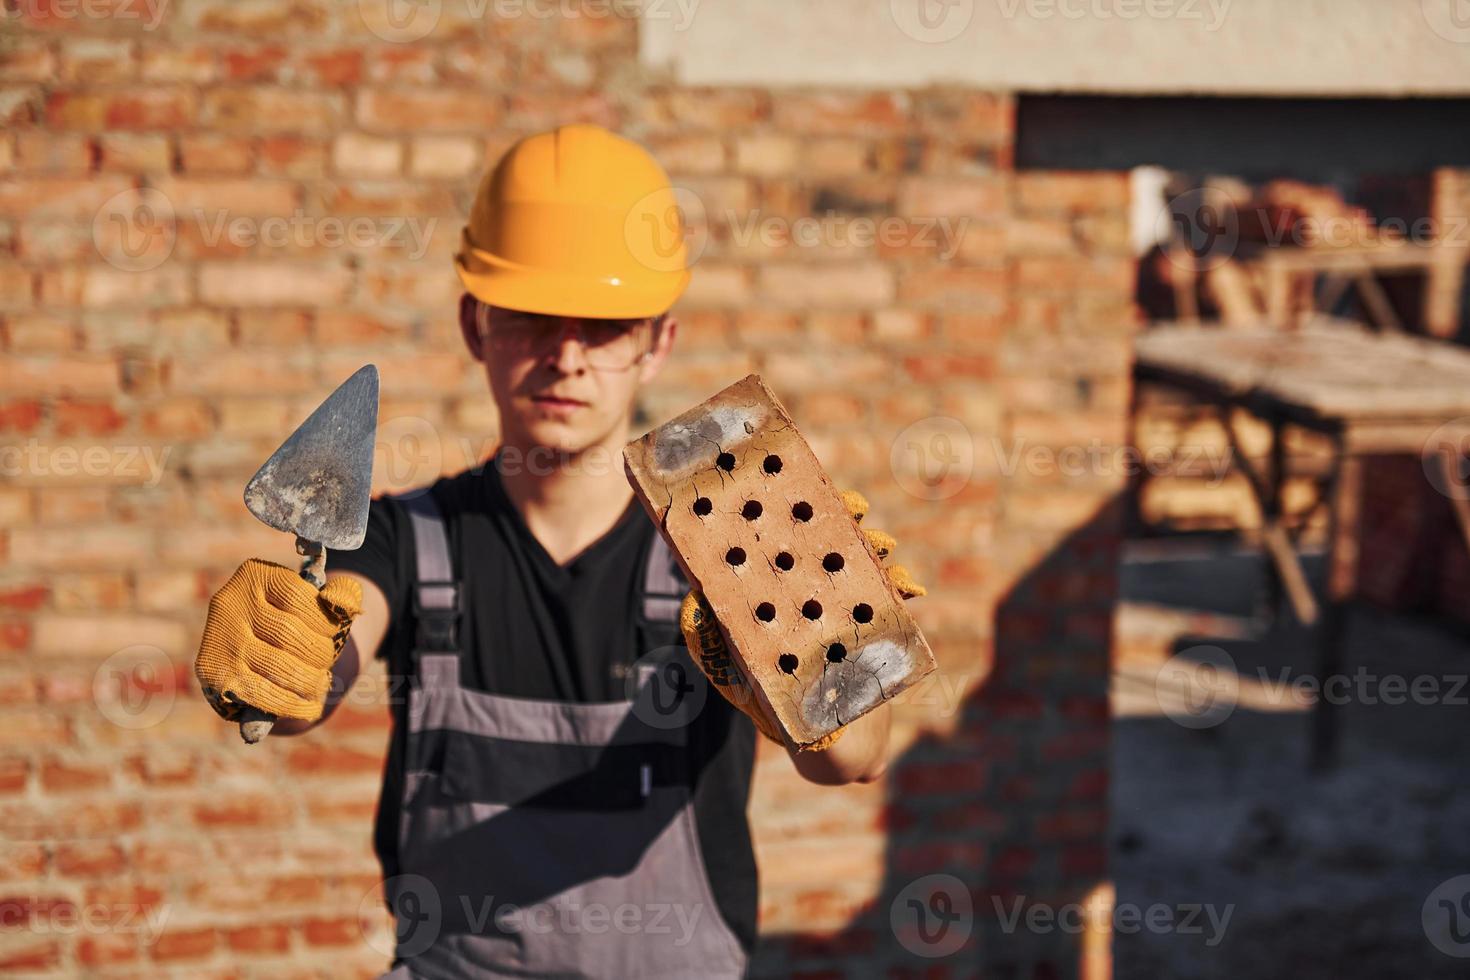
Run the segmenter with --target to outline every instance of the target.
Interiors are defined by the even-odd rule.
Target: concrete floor
[[[1470,641],[1445,626],[1359,609],[1350,617],[1347,673],[1355,681],[1342,712],[1341,765],[1328,773],[1313,773],[1307,759],[1310,697],[1293,694],[1287,680],[1310,676],[1314,654],[1310,634],[1291,625],[1269,629],[1251,614],[1261,582],[1259,560],[1231,550],[1172,544],[1131,547],[1125,567],[1114,697],[1113,866],[1119,910],[1163,905],[1150,929],[1114,915],[1115,976],[1123,980],[1169,978],[1407,978],[1470,977],[1470,880],[1444,884],[1470,868]],[[1204,698],[1185,667],[1203,660],[1216,665]],[[1401,692],[1390,676],[1418,682],[1420,697]]]

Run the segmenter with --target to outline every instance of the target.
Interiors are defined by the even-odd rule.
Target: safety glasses
[[[576,333],[589,368],[605,371],[622,371],[644,362],[652,355],[653,341],[664,318],[612,319],[561,317],[496,308],[477,301],[475,310],[478,329],[491,351],[506,356],[542,356],[557,350],[568,328]]]

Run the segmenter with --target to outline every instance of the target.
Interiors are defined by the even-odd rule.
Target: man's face
[[[676,327],[671,317],[630,320],[554,317],[489,306],[466,294],[461,304],[461,326],[472,353],[485,364],[490,387],[500,413],[502,442],[526,447],[541,446],[573,455],[610,439],[624,440],[638,387],[655,376],[669,353]]]

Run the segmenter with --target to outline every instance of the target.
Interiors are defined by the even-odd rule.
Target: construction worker
[[[511,148],[480,185],[455,263],[465,289],[458,319],[470,355],[483,364],[501,421],[499,449],[487,463],[412,492],[373,499],[363,547],[330,553],[327,585],[319,592],[284,565],[248,560],[212,599],[195,672],[221,715],[233,721],[241,701],[279,716],[275,735],[303,733],[329,718],[369,656],[386,658],[393,724],[374,838],[398,932],[393,977],[730,977],[743,975],[755,939],[757,878],[746,812],[757,728],[782,741],[749,698],[706,697],[709,687],[727,693],[730,676],[698,672],[721,656],[698,626],[713,614],[688,583],[629,486],[620,461],[638,391],[662,371],[679,327],[669,311],[691,278],[678,209],[666,174],[640,146],[596,126],[571,125],[524,139]],[[885,769],[890,714],[884,704],[808,751],[787,750],[801,775],[822,785],[876,779]],[[889,572],[906,597],[923,592],[895,565]],[[844,496],[858,521],[866,505],[851,491]],[[869,530],[886,554],[891,537]]]

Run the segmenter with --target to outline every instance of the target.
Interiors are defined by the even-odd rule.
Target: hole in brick
[[[702,517],[710,514],[713,508],[711,500],[705,496],[701,496],[696,498],[693,504],[693,510],[695,514]]]
[[[794,566],[794,557],[788,552],[782,551],[775,556],[775,563],[778,568],[783,571],[790,571]]]
[[[745,502],[742,508],[742,516],[748,520],[754,520],[761,516],[764,508],[758,500],[750,500]]]
[[[757,618],[763,622],[770,622],[774,620],[776,616],[776,608],[771,602],[762,602],[756,608],[755,613]]]
[[[860,603],[853,608],[853,617],[856,622],[861,623],[867,623],[871,621],[873,617],[873,609],[868,603]]]
[[[725,557],[727,562],[731,565],[736,566],[742,565],[746,559],[746,554],[743,548],[737,547],[732,547],[727,552]]]
[[[728,471],[732,471],[735,467],[736,463],[736,459],[734,455],[728,452],[721,452],[718,456],[716,462],[717,466],[722,469]]]
[[[845,563],[841,554],[833,552],[826,555],[823,560],[823,569],[832,574],[843,569]]]
[[[797,521],[804,522],[810,521],[813,515],[813,508],[808,502],[802,501],[798,501],[792,508],[792,515]]]
[[[798,666],[798,659],[794,654],[788,653],[783,653],[778,658],[778,663],[779,669],[788,674],[794,674]]]
[[[835,663],[844,661],[847,655],[847,651],[845,647],[842,643],[833,643],[827,648],[826,657],[828,662]]]
[[[768,454],[763,461],[763,469],[765,473],[774,475],[780,472],[782,468],[782,460],[778,455],[772,454]]]
[[[807,601],[803,604],[802,611],[803,615],[808,619],[813,620],[820,618],[822,614],[822,608],[820,603],[815,598]]]

